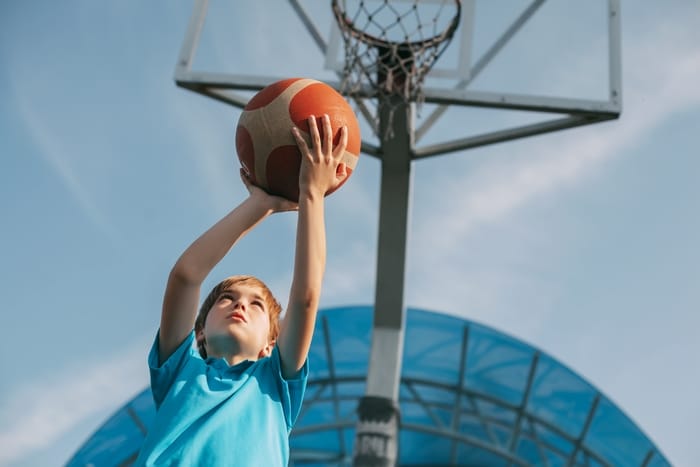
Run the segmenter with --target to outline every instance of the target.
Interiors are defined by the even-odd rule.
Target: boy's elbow
[[[319,304],[320,290],[310,289],[301,294],[293,299],[291,304],[293,307],[295,309],[305,313],[309,312],[313,312],[317,310]]]
[[[186,264],[181,261],[178,261],[171,270],[170,275],[170,280],[183,284],[194,284],[199,283],[203,280],[199,280],[199,276],[195,268]]]

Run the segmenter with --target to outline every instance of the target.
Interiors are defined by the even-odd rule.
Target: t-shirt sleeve
[[[278,347],[274,345],[270,360],[272,366],[272,370],[279,383],[280,395],[287,425],[288,431],[292,429],[300,412],[308,379],[308,359],[305,361],[303,366],[294,378],[286,379],[283,377],[281,369],[281,359],[279,353]]]
[[[194,331],[192,331],[166,361],[159,365],[159,332],[157,333],[148,356],[148,362],[150,374],[151,388],[156,408],[157,410],[165,398],[170,388],[174,382],[178,374],[189,358],[193,356]]]

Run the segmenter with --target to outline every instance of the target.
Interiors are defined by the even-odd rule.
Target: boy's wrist
[[[293,211],[298,209],[297,204],[294,202],[282,197],[272,195],[259,188],[256,187],[250,191],[250,195],[245,202],[252,203],[253,207],[261,211],[264,215],[268,215],[277,212]]]
[[[250,204],[254,209],[261,212],[265,214],[271,214],[274,210],[273,202],[266,196],[254,193],[251,193],[244,201],[244,203]]]
[[[319,200],[323,200],[325,196],[325,192],[319,189],[312,187],[308,187],[300,186],[299,198],[299,202],[302,202],[303,199],[312,201]]]

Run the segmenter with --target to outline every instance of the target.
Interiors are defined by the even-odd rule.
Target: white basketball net
[[[341,92],[355,98],[367,95],[367,84],[381,104],[394,106],[398,103],[423,102],[422,88],[426,75],[449,44],[459,23],[461,9],[460,0],[332,0],[332,7],[343,37],[345,48],[345,64]],[[375,126],[379,115],[375,115]]]

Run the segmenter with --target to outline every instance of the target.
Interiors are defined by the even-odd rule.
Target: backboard
[[[411,159],[418,159],[609,120],[619,117],[622,105],[619,0],[510,0],[504,3],[481,0],[462,0],[462,14],[453,41],[425,79],[424,100],[411,123]],[[175,71],[177,85],[238,107],[244,107],[251,93],[275,81],[292,76],[306,76],[325,81],[340,91],[342,82],[343,52],[342,41],[328,2],[319,0],[278,0],[273,4],[244,0],[233,2],[218,0],[196,0]],[[363,153],[381,158],[382,146],[375,123],[377,107],[373,99],[355,95],[353,100],[369,131],[364,131]],[[476,121],[477,125],[462,125],[455,131],[454,120],[467,122]],[[444,122],[442,117],[447,111],[455,114]],[[439,0],[422,0],[421,4],[431,5]]]

